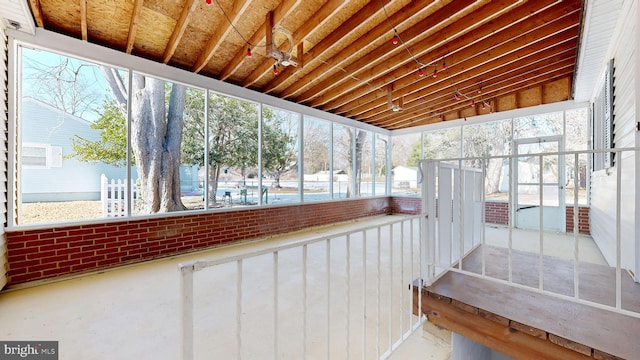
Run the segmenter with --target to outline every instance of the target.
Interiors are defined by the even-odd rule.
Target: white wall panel
[[[7,97],[8,88],[6,87],[8,74],[7,71],[7,37],[5,31],[4,25],[0,22],[0,82],[2,89],[0,92],[0,155],[0,163],[2,164],[0,174],[0,188],[2,188],[0,199],[0,219],[6,219],[7,198],[6,193],[7,185],[6,181],[7,157],[7,118],[8,114]],[[6,275],[7,267],[7,263],[6,242],[4,234],[4,225],[5,221],[0,221],[0,289],[6,285],[7,281]]]
[[[630,269],[635,268],[635,233],[636,191],[637,185],[635,173],[635,155],[630,153],[622,156],[622,161],[618,158],[613,168],[596,172],[592,175],[591,194],[591,233],[606,259],[610,265],[615,265],[616,243],[616,184],[617,180],[616,176],[617,166],[622,166],[621,189],[621,211],[622,267]],[[637,1],[625,0],[616,25],[615,36],[612,41],[607,59],[614,58],[615,64],[614,93],[614,140],[616,148],[631,147],[635,146],[637,116],[636,111],[637,96],[636,91],[636,42],[630,41],[628,34],[636,34],[638,30],[638,20],[636,13]]]

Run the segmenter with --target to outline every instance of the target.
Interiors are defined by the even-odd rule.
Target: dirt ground
[[[102,212],[101,201],[72,201],[68,202],[24,203],[21,206],[20,219],[20,225],[57,222],[98,219],[103,217]],[[188,209],[203,209],[203,201],[201,197],[186,197],[182,200]]]

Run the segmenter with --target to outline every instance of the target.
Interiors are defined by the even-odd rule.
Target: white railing
[[[436,161],[422,161],[419,166],[422,177],[423,211],[425,235],[424,272],[421,277],[427,285],[433,283],[449,270],[534,291],[595,307],[640,318],[640,309],[622,306],[623,276],[628,290],[633,286],[639,286],[631,277],[640,260],[629,253],[623,262],[624,251],[631,252],[640,242],[632,238],[624,245],[622,241],[622,220],[624,216],[622,208],[623,178],[631,176],[632,184],[638,162],[639,148],[557,152],[501,156],[482,158],[449,159]],[[615,240],[608,243],[612,248],[607,252],[613,254],[609,260],[610,267],[602,266],[615,272],[614,283],[601,284],[604,292],[606,288],[615,288],[615,293],[610,296],[614,301],[599,301],[587,298],[580,292],[581,267],[590,266],[582,257],[579,212],[578,186],[574,185],[573,201],[569,206],[573,207],[572,230],[572,255],[562,254],[572,266],[572,288],[567,291],[549,290],[544,283],[545,275],[554,277],[554,268],[545,268],[545,259],[550,252],[545,247],[545,221],[549,221],[545,213],[545,206],[534,206],[538,219],[538,243],[535,252],[538,258],[536,268],[530,270],[537,279],[535,286],[514,281],[515,253],[514,246],[518,240],[515,236],[516,196],[514,188],[518,185],[517,173],[518,159],[534,158],[539,166],[536,170],[539,175],[544,173],[544,166],[555,163],[571,167],[574,174],[579,174],[580,159],[584,164],[585,154],[589,165],[593,154],[614,154],[615,162],[613,167],[599,171],[599,176],[614,184],[615,188],[599,189],[612,193],[611,202],[614,214],[609,214],[612,225],[609,236]],[[509,211],[508,240],[504,254],[506,258],[507,276],[488,275],[488,263],[486,229],[484,221],[486,168],[490,159],[499,159],[501,163],[508,163],[508,203]],[[465,256],[478,248],[481,255],[481,267],[470,270],[465,265]],[[543,179],[535,185],[538,204],[545,204],[545,187],[549,185]],[[465,169],[464,165],[473,162],[479,165],[480,170]],[[637,208],[638,195],[628,200]],[[473,223],[481,226],[469,225],[469,217],[473,217]],[[607,242],[595,240],[603,252],[601,243]],[[636,226],[632,217],[629,225]],[[638,191],[636,178],[634,193]],[[587,168],[586,174],[591,174],[591,170]],[[561,217],[566,215],[563,207]],[[564,199],[559,203],[565,207]],[[623,266],[624,261],[630,273]],[[474,234],[468,234],[470,228]],[[577,177],[572,180],[577,184]]]
[[[312,358],[341,359],[386,359],[414,331],[420,327],[425,318],[413,316],[414,306],[421,315],[421,292],[417,290],[418,302],[414,304],[414,282],[421,274],[420,216],[389,220],[380,219],[380,225],[330,234],[273,245],[256,243],[232,253],[221,253],[219,259],[193,261],[181,264],[182,288],[183,359],[217,358],[224,359]]]
[[[108,179],[105,174],[101,174],[101,204],[103,217],[123,217],[128,215],[128,206],[129,198],[125,179]],[[133,190],[133,198],[136,198],[136,188],[135,184],[132,184]]]

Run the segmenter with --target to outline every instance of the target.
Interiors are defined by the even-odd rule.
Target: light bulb
[[[435,78],[436,78],[438,74],[437,73],[437,69],[434,69],[434,71],[432,77]]]
[[[398,36],[394,35],[393,39],[392,40],[393,45],[397,45],[399,43],[399,39]]]
[[[418,72],[419,77],[423,77],[424,75],[424,73],[422,69],[420,68]]]
[[[246,57],[251,58],[252,56],[251,48],[249,47],[247,50]]]

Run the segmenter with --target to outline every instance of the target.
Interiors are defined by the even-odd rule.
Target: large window
[[[208,94],[208,123],[207,194],[209,207],[222,207],[235,205],[249,205],[258,203],[261,195],[258,179],[258,126],[260,118],[257,104],[211,92]]]
[[[292,112],[264,106],[263,111],[262,134],[262,168],[265,202],[269,201],[273,203],[294,203],[300,201],[299,177],[299,129],[300,115]]]
[[[110,84],[118,82],[126,87],[127,72],[49,52],[22,47],[18,49],[19,56],[21,93],[17,94],[20,105],[18,115],[20,120],[16,125],[17,158],[17,188],[14,192],[18,205],[15,217],[19,224],[28,224],[102,218],[110,211],[123,211],[125,205],[124,201],[113,204],[113,208],[105,207],[100,201],[102,194],[109,190],[122,199],[126,193],[126,126],[124,121],[127,108],[126,97],[121,99],[111,89]]]
[[[304,180],[303,185],[304,197],[304,201],[315,201],[331,199],[331,171],[330,167],[331,161],[331,147],[332,140],[331,123],[305,115],[304,122],[304,143],[303,148],[304,158],[303,162],[304,166]]]
[[[14,210],[17,225],[127,216],[141,216],[156,213],[317,201],[384,194],[385,161],[388,148],[384,139],[374,132],[310,117],[296,112],[195,87],[132,70],[119,69],[41,50],[19,47],[19,103],[16,126],[16,187],[13,193],[17,206]]]
[[[394,136],[392,139],[392,162],[391,167],[392,175],[391,190],[393,195],[400,195],[415,196],[420,194],[420,190],[418,182],[418,166],[419,162],[422,158],[422,154],[421,133],[415,133],[406,135]]]

